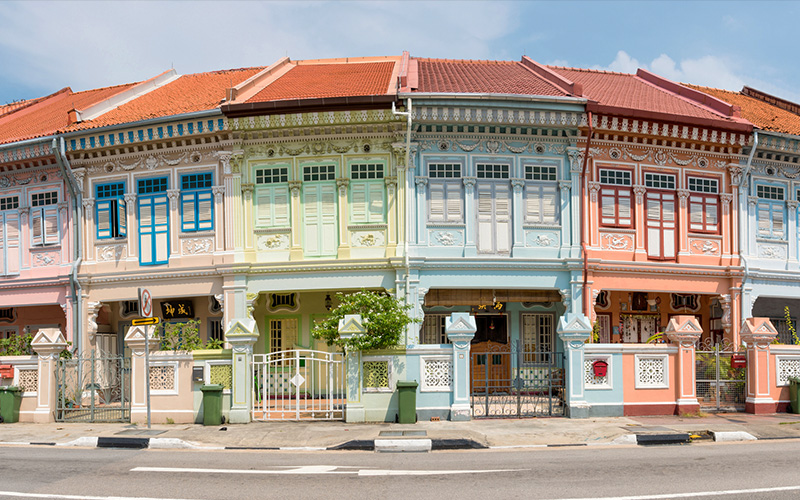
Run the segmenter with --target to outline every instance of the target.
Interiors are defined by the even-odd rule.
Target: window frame
[[[139,266],[163,265],[168,264],[171,251],[171,239],[170,202],[168,194],[169,188],[169,176],[160,176],[156,177],[148,177],[135,179],[137,202],[137,213],[139,248]],[[142,228],[142,209],[144,204],[149,204],[152,211],[151,218],[151,232],[143,233]],[[166,259],[157,261],[158,249],[158,234],[166,234],[166,247],[165,251]],[[143,239],[146,235],[151,237],[151,261],[144,261]],[[164,206],[166,211],[166,224],[156,224],[156,206]],[[149,187],[145,184],[157,181],[164,187],[156,191],[151,188],[156,187],[153,183]],[[165,226],[167,229],[157,229],[157,226]],[[156,198],[163,198],[163,201],[157,201]]]
[[[382,224],[386,222],[387,214],[387,195],[385,183],[386,165],[384,161],[375,161],[355,160],[348,163],[349,185],[348,194],[349,220],[350,224]],[[356,197],[363,195],[363,210],[356,210]],[[373,205],[377,204],[378,198],[380,202],[380,212],[373,210]],[[367,167],[364,171],[356,171],[356,167]],[[368,167],[376,167],[372,170]]]
[[[560,191],[558,183],[558,165],[526,163],[523,166],[524,185],[523,200],[525,224],[534,225],[545,225],[556,226],[561,224],[561,206]],[[546,190],[552,190],[553,216],[547,219],[544,208],[547,195]],[[538,220],[533,219],[531,208],[531,200],[534,195],[538,198]],[[548,173],[535,172],[536,168],[548,169]],[[547,176],[547,178],[535,178],[538,177]]]
[[[788,216],[786,204],[786,192],[788,188],[786,185],[770,183],[762,181],[755,184],[756,198],[757,198],[755,218],[756,220],[756,238],[780,241],[787,241],[788,235],[788,226],[787,222]],[[765,207],[768,209],[769,217],[769,235],[762,234],[761,223],[761,214]],[[780,189],[781,195],[781,199],[775,198],[762,197],[760,193],[760,188]],[[782,219],[782,234],[779,236],[775,236],[775,213],[780,211]]]
[[[124,198],[126,191],[126,180],[112,181],[95,184],[95,235],[98,240],[127,238],[127,204]],[[100,223],[102,210],[108,212],[108,234],[103,236]],[[112,195],[101,195],[101,189],[117,185],[121,185],[120,193]],[[109,205],[106,209],[101,206],[106,203]]]
[[[598,205],[599,227],[630,229],[634,228],[635,222],[635,202],[633,192],[633,171],[629,169],[614,168],[598,167],[598,176],[600,187],[598,194]],[[611,218],[604,215],[604,208],[605,206],[603,201],[605,197],[610,197],[614,199],[613,218],[615,222],[606,222],[605,219]],[[629,214],[627,218],[620,217],[620,199],[627,198]],[[613,179],[609,179],[603,180],[603,173],[614,173]],[[609,182],[609,180],[625,180],[628,182]],[[629,219],[629,222],[625,223],[620,221]]]
[[[58,189],[44,189],[29,193],[30,213],[29,217],[30,237],[30,247],[48,247],[60,245],[60,216],[58,208],[60,194]],[[48,231],[47,224],[47,218],[55,219],[54,231]],[[38,222],[40,236],[36,237],[36,223]],[[41,204],[36,201],[36,196],[42,196]],[[53,195],[47,200],[48,195]]]
[[[253,174],[255,183],[253,222],[253,227],[261,229],[284,228],[291,228],[291,198],[289,190],[289,184],[292,170],[290,164],[282,163],[255,166]],[[279,203],[283,205],[283,214],[278,209]],[[285,201],[276,201],[281,199],[282,197]]]
[[[10,195],[2,197],[7,200],[15,199],[15,202],[7,202],[4,209],[0,204],[0,276],[15,276],[20,274],[22,265],[22,235],[21,218],[19,212],[19,208],[20,194]],[[15,237],[13,240],[9,238],[9,233],[8,228],[12,226],[12,221],[15,229]]]
[[[719,187],[721,183],[720,179],[716,178],[697,176],[687,176],[687,189],[689,192],[687,199],[687,227],[689,232],[693,233],[697,233],[718,235],[721,231],[721,218],[720,193]],[[699,190],[692,188],[692,180],[696,180],[715,183],[715,191]],[[701,207],[700,212],[702,215],[702,229],[694,227],[692,221],[693,207],[698,205]],[[713,205],[716,210],[716,221],[714,229],[708,229],[709,224],[706,222],[708,218],[708,208]]]
[[[190,172],[179,175],[180,188],[179,200],[181,224],[180,228],[182,232],[187,233],[214,230],[214,217],[215,213],[214,200],[212,189],[214,182],[213,172]],[[194,176],[196,182],[201,176],[207,179],[207,186],[185,188],[184,185],[188,178]],[[209,207],[207,220],[200,220],[200,213],[201,203],[208,202]],[[193,221],[187,222],[186,218],[187,214],[186,209],[189,204],[193,215]]]

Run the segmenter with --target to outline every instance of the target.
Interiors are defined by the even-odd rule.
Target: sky
[[[407,50],[412,56],[457,59],[519,60],[525,54],[540,63],[634,73],[640,67],[673,80],[738,91],[746,85],[800,104],[800,44],[797,40],[797,20],[800,16],[800,1],[644,1],[467,1],[364,1],[223,2],[215,1],[4,1],[0,1],[0,104],[47,95],[67,86],[77,91],[145,80],[173,67],[179,74],[268,65],[285,56],[296,59],[398,55]]]

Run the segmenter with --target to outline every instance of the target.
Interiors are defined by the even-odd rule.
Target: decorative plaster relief
[[[690,250],[692,254],[703,255],[707,255],[720,256],[720,246],[719,242],[711,240],[691,239],[689,241]]]
[[[385,236],[383,231],[355,231],[351,232],[351,241],[353,247],[379,247],[385,245]]]
[[[462,229],[436,229],[434,230],[430,230],[429,238],[430,246],[444,246],[448,247],[453,246],[463,246],[464,242],[464,235]]]
[[[184,239],[182,240],[183,252],[184,255],[191,255],[212,253],[214,244],[213,237],[205,237],[203,238],[196,238]]]
[[[760,258],[773,259],[781,260],[786,259],[787,251],[786,246],[778,243],[768,244],[762,243],[758,243],[758,254]]]
[[[257,250],[261,251],[280,250],[288,249],[290,245],[290,238],[288,233],[280,233],[276,234],[259,235],[257,239],[256,246]]]
[[[530,230],[525,233],[526,247],[549,247],[551,248],[560,246],[560,238],[558,233],[554,231],[549,231],[545,232],[534,230]]]
[[[40,267],[60,264],[60,255],[58,251],[48,251],[44,252],[40,252],[32,253],[34,267]]]
[[[114,245],[106,245],[97,247],[97,261],[104,262],[115,260],[119,260],[126,256],[126,244],[116,244]]]
[[[633,250],[634,245],[633,242],[633,236],[628,234],[603,233],[601,236],[601,246],[603,249],[612,250],[628,251]]]

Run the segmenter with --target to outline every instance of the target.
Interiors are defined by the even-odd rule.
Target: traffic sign
[[[151,325],[155,325],[160,323],[160,317],[151,317],[147,318],[138,318],[132,320],[132,326]]]
[[[139,300],[139,315],[143,317],[148,318],[152,317],[153,311],[152,300],[152,296],[147,288],[138,288]]]

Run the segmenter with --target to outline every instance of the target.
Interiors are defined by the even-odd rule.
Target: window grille
[[[718,193],[718,181],[715,179],[702,178],[690,177],[688,180],[688,186],[690,191],[694,192],[716,194]]]
[[[11,197],[0,198],[0,211],[17,209],[19,206],[19,196],[13,196]]]
[[[141,179],[137,183],[138,188],[137,191],[139,195],[167,192],[168,180],[165,176],[161,178]]]
[[[645,173],[645,186],[649,188],[674,190],[676,186],[676,179],[674,175],[667,174]]]
[[[57,191],[50,192],[33,193],[31,196],[31,206],[34,207],[53,205],[58,203],[58,194]]]

